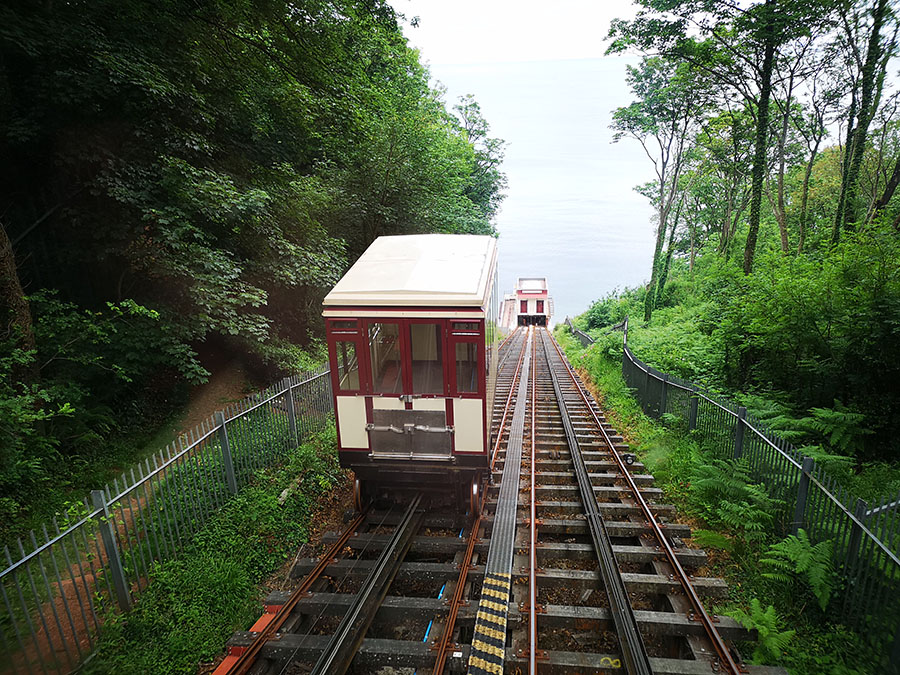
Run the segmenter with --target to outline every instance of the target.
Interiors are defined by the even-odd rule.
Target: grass
[[[341,475],[337,460],[334,427],[289,453],[287,461],[279,467],[257,472],[254,481],[226,504],[195,536],[184,552],[176,558],[154,566],[150,582],[130,613],[109,617],[96,655],[84,669],[89,674],[132,672],[164,675],[196,672],[198,663],[215,659],[234,630],[245,629],[262,613],[260,582],[277,569],[308,539],[311,515],[319,497],[332,489]],[[278,496],[300,475],[303,479],[282,505],[278,503]]]
[[[746,624],[757,628],[763,637],[758,642],[740,645],[746,658],[761,663],[786,667],[794,675],[818,674],[837,675],[881,675],[884,671],[860,636],[845,626],[830,621],[831,616],[820,609],[811,591],[798,581],[787,585],[766,577],[760,558],[778,538],[771,532],[764,532],[757,541],[738,527],[726,527],[716,516],[721,503],[709,504],[709,491],[698,489],[698,478],[707,466],[714,465],[711,449],[703,447],[696,438],[671,420],[670,426],[655,422],[645,415],[625,384],[621,374],[621,351],[615,349],[615,338],[601,341],[585,350],[565,328],[559,328],[556,334],[570,361],[589,381],[611,424],[619,431],[655,477],[667,500],[678,507],[680,517],[687,519],[695,531],[693,546],[708,548],[709,557],[706,574],[723,578],[729,583],[729,596],[717,612],[746,618]],[[763,612],[769,605],[773,608],[767,618]]]

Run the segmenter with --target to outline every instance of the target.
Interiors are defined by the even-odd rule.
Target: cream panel
[[[484,435],[483,422],[483,401],[479,399],[453,399],[454,409],[455,450],[465,452],[483,452]]]
[[[413,399],[413,410],[441,411],[445,410],[445,399]]]
[[[373,405],[373,409],[384,410],[402,410],[405,406],[404,402],[397,396],[391,397],[376,397],[372,397]]]
[[[343,447],[352,448],[369,448],[368,437],[365,429],[366,423],[365,398],[353,396],[337,396],[337,414],[341,443]]]

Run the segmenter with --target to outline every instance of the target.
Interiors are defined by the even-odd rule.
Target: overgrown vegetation
[[[848,237],[826,254],[823,267],[810,261],[785,260],[780,254],[759,256],[755,273],[747,277],[713,253],[698,258],[693,270],[675,261],[664,297],[648,323],[639,320],[645,297],[644,288],[622,290],[595,302],[574,324],[597,336],[629,314],[629,345],[638,357],[663,372],[682,377],[742,403],[754,417],[813,458],[846,488],[867,501],[900,492],[900,467],[896,465],[895,439],[900,427],[900,390],[894,385],[896,340],[892,326],[900,323],[900,313],[894,314],[892,307],[900,308],[900,284],[873,252],[888,247],[900,270],[900,241],[891,233],[870,230]],[[616,357],[621,356],[621,333],[602,337],[596,348]],[[844,282],[849,273],[856,279],[851,289]],[[882,342],[872,337],[876,335],[887,335]]]
[[[81,0],[57,4],[14,0],[0,5],[0,320],[0,536],[54,508],[69,487],[80,497],[106,469],[128,465],[127,452],[183,402],[185,388],[208,377],[199,353],[234,353],[268,377],[300,370],[321,351],[320,297],[378,235],[423,232],[493,233],[492,219],[502,199],[505,179],[499,169],[504,143],[491,137],[476,100],[466,96],[450,111],[400,30],[401,17],[383,0],[232,2]]]
[[[895,460],[894,440],[900,431],[900,330],[900,194],[900,93],[888,75],[900,54],[900,14],[888,0],[761,1],[744,3],[636,0],[636,18],[612,21],[609,53],[637,53],[642,59],[625,74],[634,97],[631,104],[613,111],[614,138],[642,144],[656,179],[636,188],[655,208],[656,244],[646,286],[620,292],[597,301],[583,317],[581,328],[602,328],[632,316],[632,343],[640,358],[663,371],[732,393],[792,441],[837,467]],[[900,485],[896,472],[878,494],[896,494]]]
[[[666,500],[677,505],[681,515],[687,517],[693,529],[692,546],[707,549],[710,555],[707,567],[712,575],[725,577],[729,584],[729,598],[714,611],[726,614],[758,632],[759,640],[743,645],[744,657],[755,663],[786,666],[794,674],[820,673],[832,675],[881,675],[883,668],[861,637],[839,622],[839,617],[825,611],[836,584],[827,543],[812,545],[802,530],[795,536],[779,537],[771,515],[779,510],[761,487],[752,483],[740,462],[724,462],[672,419],[668,427],[645,416],[621,377],[620,332],[584,350],[564,327],[556,333],[569,358],[593,383],[613,426],[622,433],[664,491]]]
[[[108,617],[97,654],[87,665],[86,673],[195,673],[199,662],[215,659],[234,630],[246,629],[262,612],[260,581],[280,567],[309,536],[310,516],[318,498],[332,490],[342,475],[337,461],[335,432],[333,426],[290,453],[286,463],[275,469],[258,472],[256,479],[215,514],[178,558],[155,565],[150,581],[131,612]],[[279,494],[300,476],[300,480],[283,503],[279,505]]]

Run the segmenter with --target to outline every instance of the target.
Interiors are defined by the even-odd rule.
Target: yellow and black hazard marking
[[[504,663],[506,631],[511,579],[509,573],[487,573],[484,578],[477,614],[467,673],[471,675],[502,675]]]

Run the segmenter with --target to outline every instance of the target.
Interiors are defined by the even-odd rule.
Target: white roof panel
[[[477,235],[423,234],[378,237],[327,295],[323,303],[326,307],[335,306],[484,306],[488,300],[491,274],[496,258],[496,241],[493,237]]]
[[[518,280],[518,284],[517,288],[520,290],[545,290],[547,287],[546,278],[540,277],[529,278],[521,277]]]

